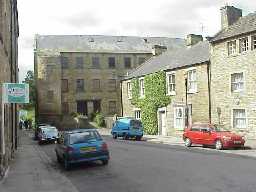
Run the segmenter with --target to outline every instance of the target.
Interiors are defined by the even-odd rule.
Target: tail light
[[[69,146],[66,148],[66,152],[68,153],[72,153],[74,150],[75,149]]]
[[[108,151],[108,148],[106,143],[103,143],[101,147],[102,151]]]

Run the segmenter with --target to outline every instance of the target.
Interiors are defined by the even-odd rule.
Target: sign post
[[[1,104],[2,112],[1,131],[1,154],[4,155],[5,153],[5,139],[4,134],[5,134],[4,130],[5,124],[5,115],[4,117],[5,109],[5,104],[12,103],[29,103],[29,85],[27,84],[21,83],[3,83],[2,90],[2,100]]]

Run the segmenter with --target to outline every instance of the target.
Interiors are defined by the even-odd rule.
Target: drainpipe
[[[207,69],[208,83],[208,96],[209,98],[208,97],[209,107],[209,123],[211,123],[211,77],[210,64],[210,60],[207,64]]]

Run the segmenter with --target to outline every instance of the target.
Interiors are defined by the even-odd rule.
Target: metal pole
[[[1,144],[2,147],[1,152],[3,156],[5,153],[5,144],[4,129],[4,90],[5,92],[4,87],[4,85],[2,85],[2,93],[1,108],[2,119],[1,124],[1,142],[2,146]]]

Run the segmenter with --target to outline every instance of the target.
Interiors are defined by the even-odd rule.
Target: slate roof
[[[214,42],[222,40],[235,36],[251,32],[256,31],[256,13],[252,13],[246,16],[242,17],[236,22],[227,28],[223,30],[222,30],[218,33],[215,36],[211,41],[212,42]]]
[[[54,50],[60,52],[102,52],[125,53],[151,53],[152,45],[162,45],[166,46],[170,50],[179,48],[185,46],[185,40],[177,38],[157,37],[147,37],[125,36],[115,36],[93,35],[38,35],[35,37],[36,49],[39,50],[46,50],[44,51]]]
[[[162,54],[158,56],[153,57],[131,72],[123,79],[125,80],[130,79],[134,77],[139,77],[159,71],[176,69],[179,68],[189,66],[196,64],[200,64],[204,62],[206,62],[210,60],[210,45],[208,41],[203,41],[198,43],[190,48],[184,48],[173,51],[167,51]]]

